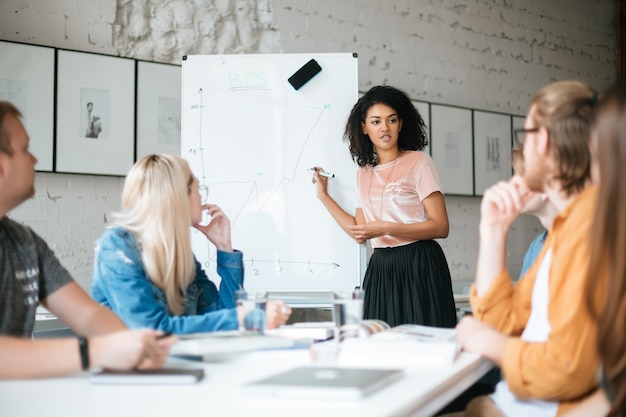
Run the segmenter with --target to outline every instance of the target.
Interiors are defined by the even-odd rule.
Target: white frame
[[[509,180],[511,176],[511,156],[512,146],[511,119],[510,115],[474,110],[473,114],[474,136],[474,155],[475,195],[483,195],[485,190],[497,182]]]
[[[431,147],[432,157],[436,165],[441,180],[443,191],[447,194],[473,196],[473,159],[472,154],[473,150],[472,131],[472,110],[444,105],[431,104],[431,130],[432,134]]]
[[[177,65],[138,61],[137,66],[137,160],[148,154],[160,154],[164,153],[180,155],[181,143],[181,111],[180,107],[181,101],[181,79],[182,73],[181,66]],[[172,134],[175,127],[176,121],[178,126],[178,143],[160,143],[158,139],[166,133]],[[178,114],[161,114],[171,110],[171,102],[178,100]],[[170,103],[160,103],[160,99],[167,99]],[[170,132],[163,132],[169,128]],[[177,116],[177,120],[171,119]]]
[[[0,41],[0,100],[9,101],[18,108],[22,114],[22,120],[30,139],[30,151],[38,158],[37,171],[53,171],[54,130],[54,87],[55,65],[55,48],[44,47]],[[26,88],[23,92],[15,81],[26,83]]]
[[[352,53],[315,54],[189,55],[182,62],[183,121],[181,154],[186,158],[200,183],[211,186],[209,201],[218,203],[231,220],[232,237],[245,255],[245,287],[298,293],[353,288],[361,284],[365,263],[365,245],[357,245],[339,228],[316,198],[308,168],[321,165],[336,175],[328,185],[341,206],[354,211],[356,167],[341,138],[347,115],[358,99],[358,61]],[[192,235],[194,252],[211,277],[215,275],[215,250],[199,232]],[[311,59],[315,59],[324,70],[297,91],[287,82],[288,78]],[[284,238],[290,235],[309,236],[297,242]]]
[[[115,57],[78,52],[58,50],[57,98],[57,123],[56,172],[113,175],[125,176],[134,161],[135,91],[134,59]],[[87,138],[81,129],[81,118],[86,112],[83,105],[84,93],[97,93],[106,98],[99,106],[95,106],[103,116],[103,130],[100,138]]]

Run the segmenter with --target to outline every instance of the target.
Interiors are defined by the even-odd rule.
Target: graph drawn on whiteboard
[[[245,287],[301,291],[353,287],[360,284],[365,249],[342,231],[317,198],[307,167],[322,166],[336,175],[329,183],[329,190],[341,206],[351,213],[355,210],[355,166],[342,139],[346,118],[357,97],[356,58],[350,54],[287,54],[283,55],[249,55],[189,56],[183,61],[182,144],[181,153],[189,162],[200,183],[209,186],[209,202],[218,204],[231,220],[233,246],[244,253]],[[193,235],[194,252],[204,265],[211,279],[218,278],[215,268],[215,250],[197,230]],[[296,91],[286,80],[311,58],[315,58],[323,70]]]

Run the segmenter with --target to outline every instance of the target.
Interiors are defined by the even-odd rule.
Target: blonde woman
[[[150,327],[178,334],[237,329],[244,312],[236,309],[234,292],[243,286],[243,254],[232,247],[229,219],[216,204],[201,204],[200,185],[184,159],[173,155],[148,155],[134,165],[126,178],[122,198],[123,211],[116,215],[113,226],[106,230],[96,244],[92,291],[93,298],[111,309],[131,328]],[[221,278],[220,288],[210,281],[192,253],[190,225],[202,232],[217,249],[217,271]],[[285,323],[291,311],[281,302],[269,302],[267,308],[267,327],[272,328]],[[212,219],[208,225],[200,225],[205,209]]]

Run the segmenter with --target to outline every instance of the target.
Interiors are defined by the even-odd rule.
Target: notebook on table
[[[404,371],[396,369],[371,369],[328,367],[313,367],[298,367],[251,383],[244,387],[245,393],[278,396],[289,398],[295,397],[317,399],[322,398],[340,400],[352,400],[364,397],[402,377]]]
[[[202,380],[204,376],[204,369],[179,368],[181,369],[167,368],[151,370],[114,371],[104,370],[92,373],[90,379],[93,384],[112,384],[135,385],[172,384],[191,384],[196,383]]]

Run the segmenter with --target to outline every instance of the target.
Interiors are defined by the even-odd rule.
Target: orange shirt
[[[597,195],[597,188],[593,186],[580,193],[571,204],[558,214],[553,223],[543,248],[534,264],[516,284],[512,283],[508,271],[504,270],[499,274],[483,297],[478,298],[475,286],[471,289],[470,299],[474,315],[478,319],[488,323],[507,335],[516,336],[505,344],[502,360],[502,369],[510,389],[519,400],[531,398],[560,401],[558,415],[576,404],[587,394],[597,386],[598,353],[596,347],[597,326],[587,312],[584,299],[590,252],[590,234]],[[533,287],[542,261],[549,249],[552,257],[548,274],[548,319],[551,329],[546,342],[528,342],[519,338],[530,317]]]
[[[422,222],[426,220],[426,213],[422,201],[434,192],[441,191],[441,186],[436,168],[431,157],[423,152],[415,151],[406,151],[393,161],[372,167],[368,165],[360,168],[357,173],[357,207],[362,209],[366,222],[380,220],[405,224]],[[375,248],[400,246],[415,242],[415,239],[385,235],[370,240],[371,246]]]

